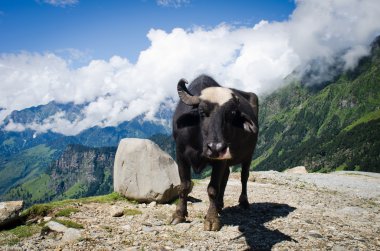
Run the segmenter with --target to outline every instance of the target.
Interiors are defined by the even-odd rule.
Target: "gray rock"
[[[180,183],[177,165],[173,159],[166,153],[160,149],[158,145],[149,140],[141,139],[121,139],[116,153],[114,167],[114,190],[130,199],[136,200],[140,202],[150,202],[155,201],[159,203],[165,203],[175,199],[178,195],[178,191]]]
[[[116,206],[112,206],[110,211],[110,215],[113,217],[119,217],[123,216],[124,212],[124,208],[122,207]]]
[[[68,228],[65,226],[57,222],[53,221],[50,221],[44,225],[46,226],[51,230],[57,232],[62,232],[62,233],[66,231]]]
[[[151,208],[155,207],[156,205],[156,201],[151,201],[153,202],[149,203],[148,207]]]
[[[0,202],[0,229],[15,222],[20,219],[20,213],[23,207],[23,201],[9,201],[5,202]]]
[[[318,231],[312,230],[310,231],[309,232],[309,236],[316,238],[323,238],[323,237]]]
[[[66,243],[69,242],[74,242],[81,238],[81,231],[77,229],[71,228],[67,228],[67,230],[65,231],[61,241]]]

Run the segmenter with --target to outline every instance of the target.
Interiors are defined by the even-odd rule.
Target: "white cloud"
[[[344,69],[352,69],[356,65],[359,58],[368,54],[368,46],[376,36],[380,34],[380,23],[378,19],[380,12],[380,1],[341,0],[329,1],[310,0],[297,2],[297,7],[286,22],[272,22],[262,21],[252,27],[232,27],[225,24],[210,29],[196,28],[189,30],[178,28],[168,32],[157,29],[150,30],[147,36],[150,41],[150,47],[141,52],[136,63],[132,64],[125,58],[115,56],[108,60],[93,60],[86,66],[74,69],[70,68],[70,61],[51,53],[38,54],[34,53],[6,54],[0,55],[0,108],[0,121],[11,112],[54,100],[58,102],[72,102],[85,105],[83,116],[72,122],[67,121],[62,113],[54,115],[40,124],[23,125],[38,131],[50,130],[67,134],[75,134],[82,130],[92,126],[113,126],[144,113],[148,119],[153,119],[161,102],[169,98],[177,101],[176,84],[179,79],[185,77],[190,81],[203,72],[212,75],[220,84],[262,94],[269,92],[284,84],[282,80],[296,69],[308,69],[311,61],[316,66],[320,66],[319,72],[322,77],[329,77],[328,66],[337,60],[344,63]],[[6,129],[21,130],[23,126],[11,124]]]
[[[59,7],[63,7],[76,5],[79,1],[80,0],[37,0],[38,2],[42,2],[48,4]]]
[[[190,0],[156,0],[156,1],[159,6],[170,7],[178,8],[188,4],[190,3]]]

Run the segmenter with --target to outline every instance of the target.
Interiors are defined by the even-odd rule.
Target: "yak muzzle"
[[[207,144],[207,148],[205,156],[208,158],[213,159],[223,160],[230,159],[232,158],[229,147],[228,146],[226,143],[219,142],[217,143],[212,142]]]

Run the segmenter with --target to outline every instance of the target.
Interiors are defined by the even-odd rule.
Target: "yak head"
[[[231,159],[232,157],[230,150],[230,146],[232,141],[236,140],[236,134],[239,130],[243,130],[249,133],[257,133],[258,129],[250,116],[243,111],[241,101],[248,105],[247,100],[241,100],[231,89],[222,87],[210,87],[203,89],[199,96],[192,95],[186,87],[187,81],[182,79],[178,82],[177,89],[181,101],[185,104],[194,108],[190,117],[191,122],[187,117],[187,124],[199,125],[201,133],[201,137],[203,142],[203,155],[208,158],[221,160],[226,159]]]

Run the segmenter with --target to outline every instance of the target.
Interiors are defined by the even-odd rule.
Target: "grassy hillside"
[[[43,144],[21,151],[20,153],[13,155],[9,157],[0,157],[0,194],[6,191],[12,186],[23,183],[28,180],[37,176],[45,172],[47,168],[50,164],[53,158],[55,150]]]
[[[69,145],[59,158],[55,161],[50,160],[49,165],[45,170],[38,175],[25,178],[25,181],[13,187],[0,197],[1,200],[11,200],[20,199],[24,200],[26,205],[54,200],[77,198],[108,193],[112,192],[112,172],[114,159],[116,148],[94,148],[77,145]]]
[[[295,82],[265,98],[261,105],[260,118],[260,136],[252,167],[257,170],[282,170],[299,165],[305,165],[310,171],[355,170],[380,172],[380,135],[378,131],[380,120],[380,50],[378,45],[373,48],[372,55],[362,60],[358,68],[354,71],[345,73],[337,78],[334,82],[320,90],[308,87],[306,83]]]

